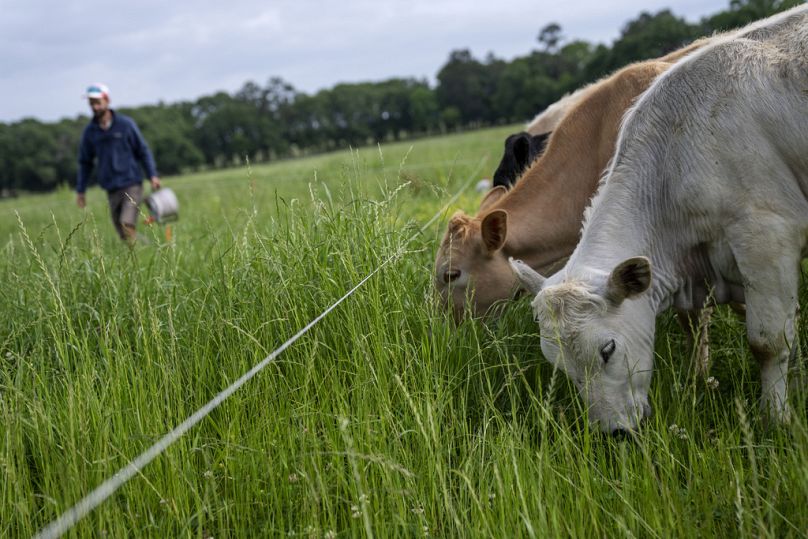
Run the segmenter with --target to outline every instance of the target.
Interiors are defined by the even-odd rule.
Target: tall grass
[[[759,385],[742,324],[731,311],[719,310],[712,329],[713,382],[690,374],[684,337],[670,316],[660,318],[652,402],[656,412],[634,440],[615,440],[590,431],[574,390],[542,361],[527,302],[513,304],[495,325],[469,321],[456,328],[432,302],[432,261],[441,226],[419,233],[420,227],[467,178],[484,154],[491,154],[486,170],[493,169],[506,128],[472,134],[323,156],[318,158],[168,180],[183,205],[170,242],[160,227],[139,227],[146,239],[130,251],[114,239],[101,192],[91,193],[91,210],[85,215],[73,208],[70,192],[0,203],[0,310],[0,462],[5,478],[0,489],[0,536],[30,536],[225,388],[397,251],[405,252],[189,433],[74,528],[72,535],[93,537],[416,536],[454,537],[635,536],[802,536],[808,529],[808,438],[804,378],[796,371],[792,402],[796,413],[791,428],[766,430],[757,411]],[[468,193],[460,204],[471,211],[477,198]],[[804,328],[800,334],[803,351],[808,344]]]

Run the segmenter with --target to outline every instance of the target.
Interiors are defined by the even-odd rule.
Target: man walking
[[[78,207],[84,208],[86,204],[85,193],[90,175],[97,161],[97,181],[107,192],[112,219],[119,236],[132,245],[137,237],[135,229],[138,215],[138,206],[142,199],[143,191],[142,186],[143,174],[141,166],[146,170],[153,190],[159,189],[160,181],[152,155],[134,120],[109,108],[110,98],[108,88],[102,84],[94,84],[88,87],[86,95],[93,113],[93,118],[83,131],[79,151],[79,167],[76,187]]]

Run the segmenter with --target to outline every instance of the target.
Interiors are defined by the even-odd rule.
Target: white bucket
[[[178,219],[178,212],[179,206],[177,198],[174,192],[169,188],[164,187],[155,191],[148,196],[145,201],[152,217],[159,222],[172,221]]]
[[[476,192],[481,193],[487,191],[491,188],[492,183],[490,179],[482,179],[476,184],[475,188]]]

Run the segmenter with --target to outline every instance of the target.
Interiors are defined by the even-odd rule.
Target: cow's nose
[[[653,410],[651,406],[648,402],[643,402],[642,404],[643,418],[644,419],[650,418],[653,414]]]

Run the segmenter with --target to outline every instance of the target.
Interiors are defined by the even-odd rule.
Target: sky
[[[193,100],[220,91],[235,92],[250,80],[263,86],[271,76],[279,76],[299,90],[310,94],[341,82],[377,81],[395,77],[414,77],[432,82],[452,50],[467,48],[481,61],[489,52],[507,61],[539,47],[536,39],[541,29],[551,22],[559,23],[564,37],[611,45],[625,24],[643,11],[653,13],[666,8],[691,22],[727,8],[730,0],[487,0],[354,0],[332,1],[296,0],[159,0],[0,0],[0,122],[8,123],[31,117],[48,122],[89,113],[83,94],[88,83],[103,82],[109,86],[113,108]]]

